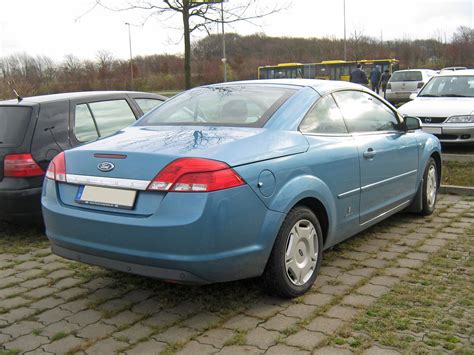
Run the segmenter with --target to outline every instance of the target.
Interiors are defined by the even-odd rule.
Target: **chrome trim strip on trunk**
[[[102,177],[70,174],[66,174],[66,179],[67,183],[82,185],[102,186],[107,187],[128,189],[135,190],[146,190],[150,183],[150,181],[142,180],[138,180],[118,178]]]
[[[413,170],[408,172],[383,180],[361,187],[362,192],[369,190],[378,186],[392,181],[403,177],[417,173],[417,170]]]

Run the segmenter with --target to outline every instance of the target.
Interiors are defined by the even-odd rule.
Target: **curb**
[[[442,161],[446,161],[465,162],[474,162],[474,155],[462,154],[442,154]]]
[[[464,195],[474,196],[474,187],[457,186],[451,185],[441,185],[439,189],[439,193],[449,194]]]

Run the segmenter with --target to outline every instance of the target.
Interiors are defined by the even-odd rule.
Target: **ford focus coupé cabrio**
[[[321,263],[323,251],[393,214],[405,209],[425,215],[432,213],[435,207],[441,171],[440,144],[437,138],[420,130],[420,121],[414,117],[403,117],[388,103],[364,87],[352,83],[314,80],[268,80],[226,83],[195,88],[174,97],[146,115],[135,124],[110,137],[61,153],[50,163],[44,185],[42,203],[47,235],[51,242],[53,252],[63,257],[108,268],[176,282],[201,284],[227,281],[261,276],[268,291],[287,297],[295,297],[307,291],[315,281]]]

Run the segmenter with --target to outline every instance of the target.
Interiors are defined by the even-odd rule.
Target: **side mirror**
[[[412,100],[416,99],[417,95],[417,93],[413,93],[409,95],[409,99]]]
[[[419,118],[418,117],[410,116],[405,116],[404,118],[405,124],[408,130],[414,130],[421,129],[421,122]]]

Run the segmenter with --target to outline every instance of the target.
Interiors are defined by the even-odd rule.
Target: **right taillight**
[[[157,191],[192,192],[208,192],[226,189],[238,186],[245,184],[245,181],[231,168],[225,163],[218,161],[208,159],[196,158],[182,158],[174,161],[167,165],[151,182],[148,187],[148,190]]]
[[[62,152],[55,156],[55,157],[50,163],[47,170],[46,175],[46,177],[52,180],[58,181],[65,182],[67,181],[66,176],[66,167],[65,156],[64,152]]]

